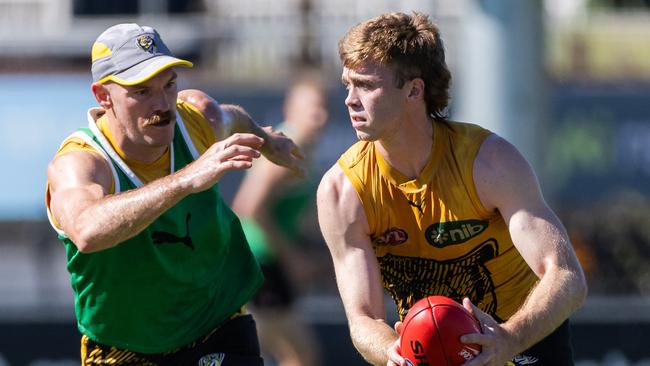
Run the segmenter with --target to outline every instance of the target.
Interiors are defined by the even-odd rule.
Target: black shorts
[[[82,366],[112,365],[117,366],[251,366],[260,366],[264,364],[261,357],[255,322],[251,315],[243,315],[229,320],[208,334],[185,346],[169,352],[157,354],[144,354],[97,343],[84,336],[82,338],[82,346],[81,350]]]
[[[520,355],[516,356],[507,366],[521,366],[525,365],[540,366],[574,366],[573,353],[570,338],[569,320],[566,320],[553,332],[529,349],[525,351]]]
[[[292,287],[287,274],[283,267],[277,262],[260,264],[265,280],[263,284],[250,301],[251,305],[256,308],[267,309],[279,309],[288,308],[293,304],[295,297]]]

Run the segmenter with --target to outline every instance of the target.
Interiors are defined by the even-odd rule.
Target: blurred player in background
[[[318,180],[311,171],[305,179],[298,180],[288,171],[261,158],[252,169],[248,171],[233,201],[233,209],[242,220],[244,231],[256,257],[260,263],[266,280],[252,301],[251,310],[256,316],[262,351],[273,356],[279,366],[296,366],[319,365],[319,350],[309,325],[304,323],[293,307],[301,283],[308,282],[317,265],[310,259],[308,239],[300,231],[315,209],[315,194]],[[284,120],[277,128],[293,139],[307,156],[321,134],[328,118],[326,94],[321,77],[314,72],[303,72],[287,92],[283,108]]]
[[[267,159],[301,173],[296,160],[302,156],[296,145],[282,134],[260,128],[241,107],[219,104],[198,89],[178,92],[175,68],[193,66],[190,62],[175,58],[154,29],[133,24],[120,24],[109,28],[99,36],[92,48],[92,91],[100,107],[88,111],[88,126],[80,129],[65,140],[48,168],[47,213],[65,246],[74,294],[78,328],[82,334],[81,365],[263,365],[254,320],[243,308],[262,283],[262,273],[248,246],[239,221],[220,196],[217,183],[227,171],[249,169],[254,159],[263,154]]]
[[[353,342],[366,360],[376,365],[407,365],[400,353],[398,338],[402,323],[395,324],[395,330],[386,323],[382,286],[394,299],[401,319],[417,300],[428,295],[447,295],[464,304],[480,322],[483,334],[466,334],[460,341],[480,344],[483,352],[465,365],[573,365],[567,318],[584,302],[586,294],[584,275],[562,225],[543,199],[537,179],[530,166],[514,146],[495,134],[476,125],[450,121],[445,117],[451,77],[445,62],[444,49],[437,26],[422,14],[388,13],[361,23],[350,30],[338,44],[343,67],[342,80],[348,91],[345,103],[359,141],[347,150],[324,176],[318,190],[318,211],[321,229],[332,255],[339,289],[344,304]]]

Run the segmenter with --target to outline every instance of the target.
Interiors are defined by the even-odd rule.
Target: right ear
[[[106,85],[96,82],[91,85],[91,89],[97,101],[103,109],[107,110],[112,107],[112,100],[108,89]]]

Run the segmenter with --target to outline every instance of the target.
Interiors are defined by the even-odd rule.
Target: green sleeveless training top
[[[75,306],[79,330],[96,342],[144,353],[161,353],[183,346],[204,335],[226,320],[246,303],[262,283],[263,279],[260,269],[249,248],[238,219],[221,197],[216,184],[209,190],[188,196],[165,212],[148,227],[136,236],[112,248],[93,253],[81,253],[67,237],[60,235],[65,244],[68,268],[75,297]],[[137,177],[129,177],[130,169],[121,167],[125,162],[110,156],[113,150],[98,130],[90,116],[91,129],[83,128],[74,135],[87,135],[108,161],[115,176],[116,193],[136,188],[140,183]],[[177,124],[171,150],[172,172],[180,169],[194,160],[197,153],[177,113]]]
[[[316,176],[312,162],[307,160],[302,163],[308,167],[307,176],[299,181],[289,183],[289,187],[285,186],[279,194],[275,194],[273,202],[269,203],[270,218],[284,236],[291,240],[290,244],[304,241],[300,226],[305,221],[305,215],[309,215],[309,210],[315,209],[316,191],[320,178]],[[263,264],[277,263],[278,259],[272,249],[264,229],[252,218],[242,218],[243,229],[251,249],[257,260]],[[291,132],[284,122],[277,126],[276,130],[291,136]],[[306,150],[310,147],[302,147]]]

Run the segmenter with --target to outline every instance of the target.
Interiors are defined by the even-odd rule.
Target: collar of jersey
[[[375,148],[374,151],[379,169],[382,175],[386,177],[390,182],[406,193],[417,193],[426,189],[440,163],[442,153],[446,140],[440,136],[442,131],[439,127],[437,122],[433,121],[433,141],[429,160],[418,177],[411,179],[395,168],[391,166]]]

